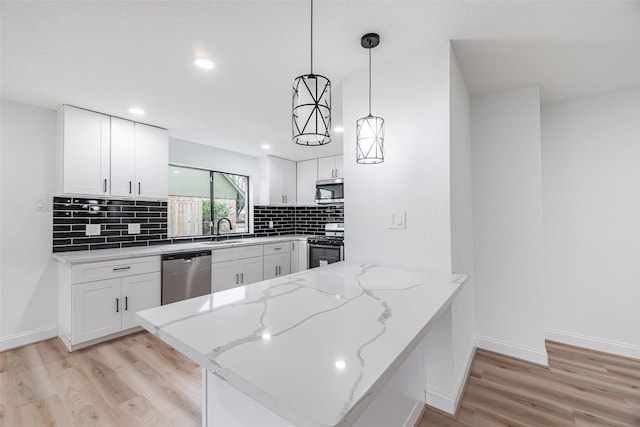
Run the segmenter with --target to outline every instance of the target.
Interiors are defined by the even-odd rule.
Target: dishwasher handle
[[[196,252],[190,252],[170,254],[163,255],[162,258],[163,261],[174,260],[182,260],[185,262],[192,262],[196,258],[206,256],[211,256],[211,251],[200,251]]]

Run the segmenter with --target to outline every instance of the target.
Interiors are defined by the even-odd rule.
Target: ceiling
[[[268,154],[296,160],[341,153],[341,135],[333,132],[333,142],[323,147],[302,147],[291,143],[291,85],[294,78],[310,71],[309,2],[300,0],[222,1],[1,1],[1,97],[54,110],[65,103],[168,128],[170,136],[257,156],[268,153],[260,148],[262,144],[271,144]],[[532,84],[540,84],[543,103],[548,103],[640,86],[640,1],[489,1],[315,0],[314,5],[314,72],[330,77],[333,87],[333,125],[356,126],[352,123],[341,123],[341,82],[345,76],[367,69],[367,51],[360,47],[360,36],[368,32],[379,32],[382,44],[373,51],[373,66],[388,61],[434,43],[451,39],[471,96],[479,96]],[[210,72],[193,67],[192,58],[207,55],[217,64]],[[145,116],[132,116],[127,109],[133,105],[145,108]]]

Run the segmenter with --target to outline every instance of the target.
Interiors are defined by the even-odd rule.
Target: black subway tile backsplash
[[[167,202],[151,201],[103,199],[101,198],[82,198],[54,197],[53,204],[53,252],[108,249],[137,246],[146,246],[150,244],[159,242],[172,243],[167,238]],[[99,224],[101,229],[100,236],[85,236],[86,224]],[[141,234],[128,234],[127,230],[130,223],[141,224]]]
[[[167,203],[157,201],[119,200],[95,198],[82,198],[54,197],[53,206],[53,252],[59,252],[123,248],[165,244],[175,244],[211,240],[210,236],[179,238],[172,239],[167,236]],[[294,234],[324,234],[324,224],[332,222],[344,222],[344,205],[331,206],[306,206],[302,207],[284,206],[255,206],[253,214],[254,222],[254,233],[241,236],[225,236],[222,238],[261,237]],[[100,224],[101,236],[85,236],[86,224]],[[141,230],[140,234],[127,234],[128,224],[140,224]],[[273,227],[269,228],[269,221],[273,221]]]
[[[257,236],[261,237],[291,234],[324,234],[324,227],[326,223],[344,222],[344,205],[332,205],[330,206],[314,206],[292,207],[266,206],[254,206],[254,230]],[[269,228],[269,221],[273,221],[273,228]]]

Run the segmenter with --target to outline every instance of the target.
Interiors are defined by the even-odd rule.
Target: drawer
[[[243,246],[231,248],[220,249],[216,249],[212,250],[212,263],[224,262],[234,260],[263,256],[263,245],[251,245],[249,246]]]
[[[160,256],[130,258],[119,260],[113,260],[82,264],[77,264],[72,266],[71,280],[72,284],[90,282],[100,280],[116,278],[154,272],[159,272],[161,269],[161,263]]]
[[[264,256],[268,255],[284,253],[290,253],[291,241],[285,241],[285,242],[266,244],[264,246]]]

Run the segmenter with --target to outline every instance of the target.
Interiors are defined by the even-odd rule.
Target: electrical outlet
[[[273,221],[269,221],[269,228],[273,228]]]
[[[389,227],[391,229],[405,229],[406,227],[406,212],[402,211],[392,211],[391,213]]]
[[[128,234],[140,234],[141,230],[140,228],[140,224],[128,224],[128,231],[127,229]]]
[[[100,225],[101,224],[87,224],[85,230],[85,235],[88,236],[97,236],[101,234]]]

